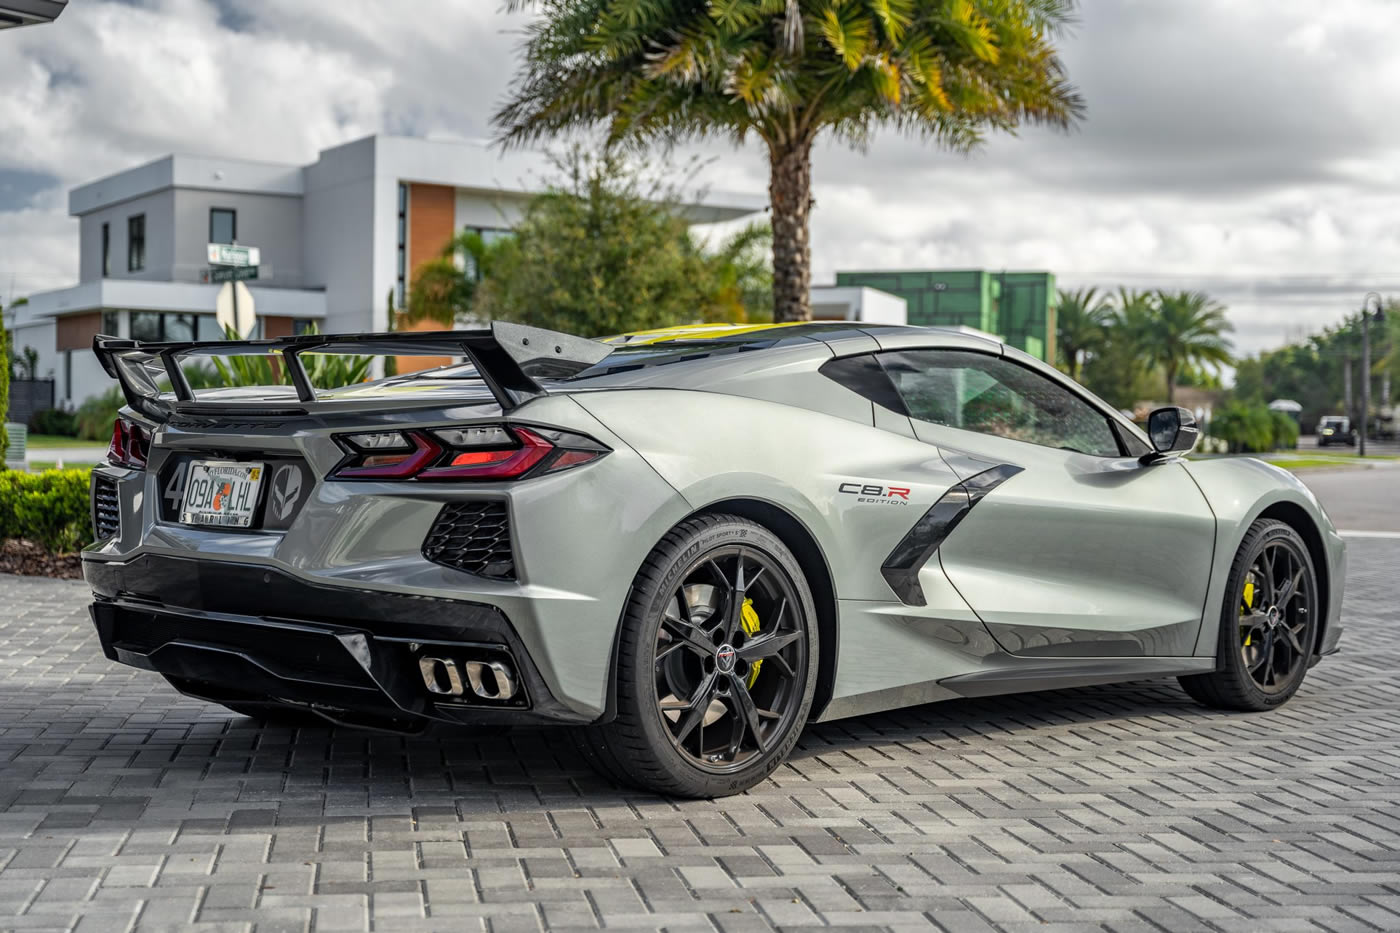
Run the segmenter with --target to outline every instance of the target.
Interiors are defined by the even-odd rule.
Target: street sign
[[[209,282],[214,283],[253,280],[259,279],[259,266],[211,266],[207,274]]]
[[[260,265],[260,249],[256,247],[241,246],[209,243],[207,247],[208,264],[217,266],[254,267]]]
[[[226,330],[230,327],[242,338],[247,338],[252,332],[256,323],[254,299],[247,286],[240,282],[228,282],[223,285],[216,297],[216,322]]]

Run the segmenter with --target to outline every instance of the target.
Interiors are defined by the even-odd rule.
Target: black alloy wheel
[[[1250,527],[1233,562],[1220,621],[1216,672],[1180,677],[1181,686],[1194,698],[1210,707],[1248,711],[1268,710],[1283,704],[1296,692],[1314,658],[1323,611],[1314,564],[1305,543],[1292,527],[1274,519],[1260,519]]]
[[[599,771],[620,782],[676,796],[711,797],[741,792],[767,777],[787,757],[805,725],[815,691],[819,645],[817,618],[810,587],[795,556],[771,530],[748,519],[726,514],[706,514],[682,522],[661,540],[637,573],[619,632],[615,715],[612,720],[577,731],[578,747]]]
[[[1274,538],[1264,545],[1246,573],[1239,595],[1239,648],[1244,666],[1261,692],[1276,694],[1291,685],[1299,669],[1307,667],[1312,649],[1317,601],[1310,565],[1294,543],[1286,538]]]
[[[713,550],[692,563],[666,605],[657,634],[655,667],[657,711],[676,748],[699,769],[723,774],[740,770],[756,756],[761,756],[789,729],[801,705],[807,649],[805,622],[794,586],[780,565],[763,551],[738,545]]]

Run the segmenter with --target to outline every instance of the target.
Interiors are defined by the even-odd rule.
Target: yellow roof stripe
[[[805,321],[749,324],[723,323],[684,325],[632,332],[607,338],[603,342],[631,346],[652,344],[681,339],[715,339],[810,323]]]

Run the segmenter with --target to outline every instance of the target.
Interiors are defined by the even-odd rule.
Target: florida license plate
[[[244,528],[251,527],[258,499],[258,492],[265,472],[263,463],[206,460],[193,460],[190,464],[179,521],[189,524]]]

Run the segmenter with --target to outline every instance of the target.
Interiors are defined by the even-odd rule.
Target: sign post
[[[212,283],[220,282],[225,283],[216,300],[216,319],[221,326],[233,329],[244,339],[252,332],[255,320],[252,296],[243,282],[258,279],[260,263],[260,248],[230,244],[208,243],[207,256],[210,265],[208,280]]]
[[[246,339],[252,332],[256,321],[254,300],[246,285],[240,281],[224,283],[216,298],[216,322],[226,330],[231,329],[241,338]]]

